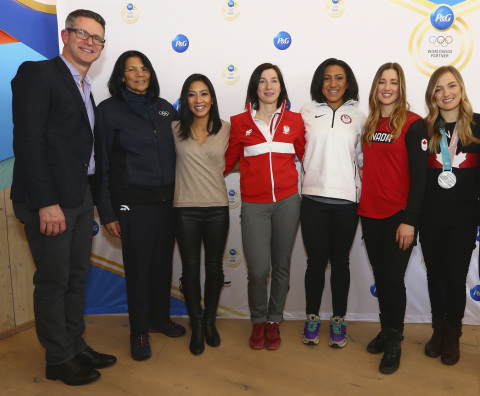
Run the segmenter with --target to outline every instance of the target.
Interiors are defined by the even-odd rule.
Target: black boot
[[[401,353],[401,342],[403,339],[402,332],[403,331],[391,328],[386,328],[386,340],[384,350],[384,355],[380,363],[379,369],[381,373],[389,374],[394,373],[399,368]]]
[[[220,336],[215,326],[217,306],[224,283],[224,276],[219,277],[207,278],[205,282],[205,289],[204,296],[205,308],[203,317],[203,321],[206,343],[212,347],[218,347],[221,341]]]
[[[441,363],[448,365],[452,365],[456,364],[459,360],[460,356],[460,352],[459,339],[462,334],[462,326],[456,327],[451,326],[448,322],[445,322],[444,333],[444,339],[442,347],[441,356]]]
[[[425,348],[425,355],[434,358],[440,356],[442,352],[442,348],[444,336],[445,319],[432,318],[432,323],[433,333],[431,339],[426,343]]]
[[[380,318],[381,330],[374,339],[371,340],[367,346],[367,351],[370,353],[374,354],[378,354],[384,351],[384,348],[386,340],[386,333],[387,323],[385,315],[380,314],[379,316]]]
[[[190,319],[190,324],[192,332],[189,348],[192,354],[197,355],[202,354],[205,348],[204,341],[204,332],[202,320],[202,309],[200,304],[201,298],[201,292],[199,279],[191,279],[183,277],[180,279],[181,285],[180,289],[184,295],[186,306]]]

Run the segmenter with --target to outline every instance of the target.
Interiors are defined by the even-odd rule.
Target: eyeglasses
[[[86,31],[82,29],[68,28],[65,29],[68,31],[75,32],[77,38],[78,38],[85,41],[89,39],[88,38],[92,37],[92,40],[94,44],[99,46],[104,45],[106,40],[101,37],[97,35],[92,35],[90,34]]]
[[[136,72],[141,71],[143,73],[149,73],[152,71],[149,68],[145,67],[144,67],[140,69],[134,68],[135,67],[131,67],[127,69],[126,68],[125,72],[130,73],[138,73]]]

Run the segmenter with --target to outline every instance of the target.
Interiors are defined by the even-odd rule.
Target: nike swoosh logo
[[[315,118],[319,118],[325,115],[326,114],[321,114],[323,115],[317,115],[319,116],[315,115]]]

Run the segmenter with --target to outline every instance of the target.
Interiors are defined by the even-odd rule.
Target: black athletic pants
[[[331,264],[331,287],[332,293],[333,315],[343,317],[346,313],[350,282],[349,257],[351,248],[358,225],[357,204],[329,204],[316,201],[303,196],[301,207],[301,227],[304,244],[308,255],[305,277],[306,307],[306,314],[318,314],[320,307],[325,281],[325,270],[329,259]]]

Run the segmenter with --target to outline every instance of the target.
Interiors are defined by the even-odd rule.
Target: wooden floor
[[[38,342],[33,328],[0,340],[0,394],[20,396],[117,395],[254,395],[406,395],[410,396],[421,395],[479,395],[480,362],[479,349],[480,326],[464,326],[464,334],[461,340],[461,358],[458,364],[450,367],[441,364],[440,359],[427,358],[423,353],[424,343],[429,338],[431,330],[427,324],[407,324],[400,369],[394,375],[383,375],[377,371],[381,355],[370,355],[365,349],[367,343],[378,331],[378,323],[348,322],[348,345],[341,350],[328,347],[328,325],[322,324],[319,346],[307,346],[301,343],[302,321],[286,321],[281,324],[282,344],[278,351],[251,350],[247,344],[252,324],[247,320],[218,319],[217,323],[222,339],[222,345],[218,348],[207,347],[202,356],[192,356],[188,349],[190,332],[179,338],[168,338],[161,334],[152,334],[151,340],[153,355],[148,361],[136,362],[130,358],[128,340],[129,330],[127,317],[87,317],[87,342],[97,350],[114,354],[119,358],[115,366],[101,370],[102,376],[96,383],[77,387],[68,387],[60,381],[45,380],[44,351]],[[181,318],[177,322],[186,325],[188,320]]]

